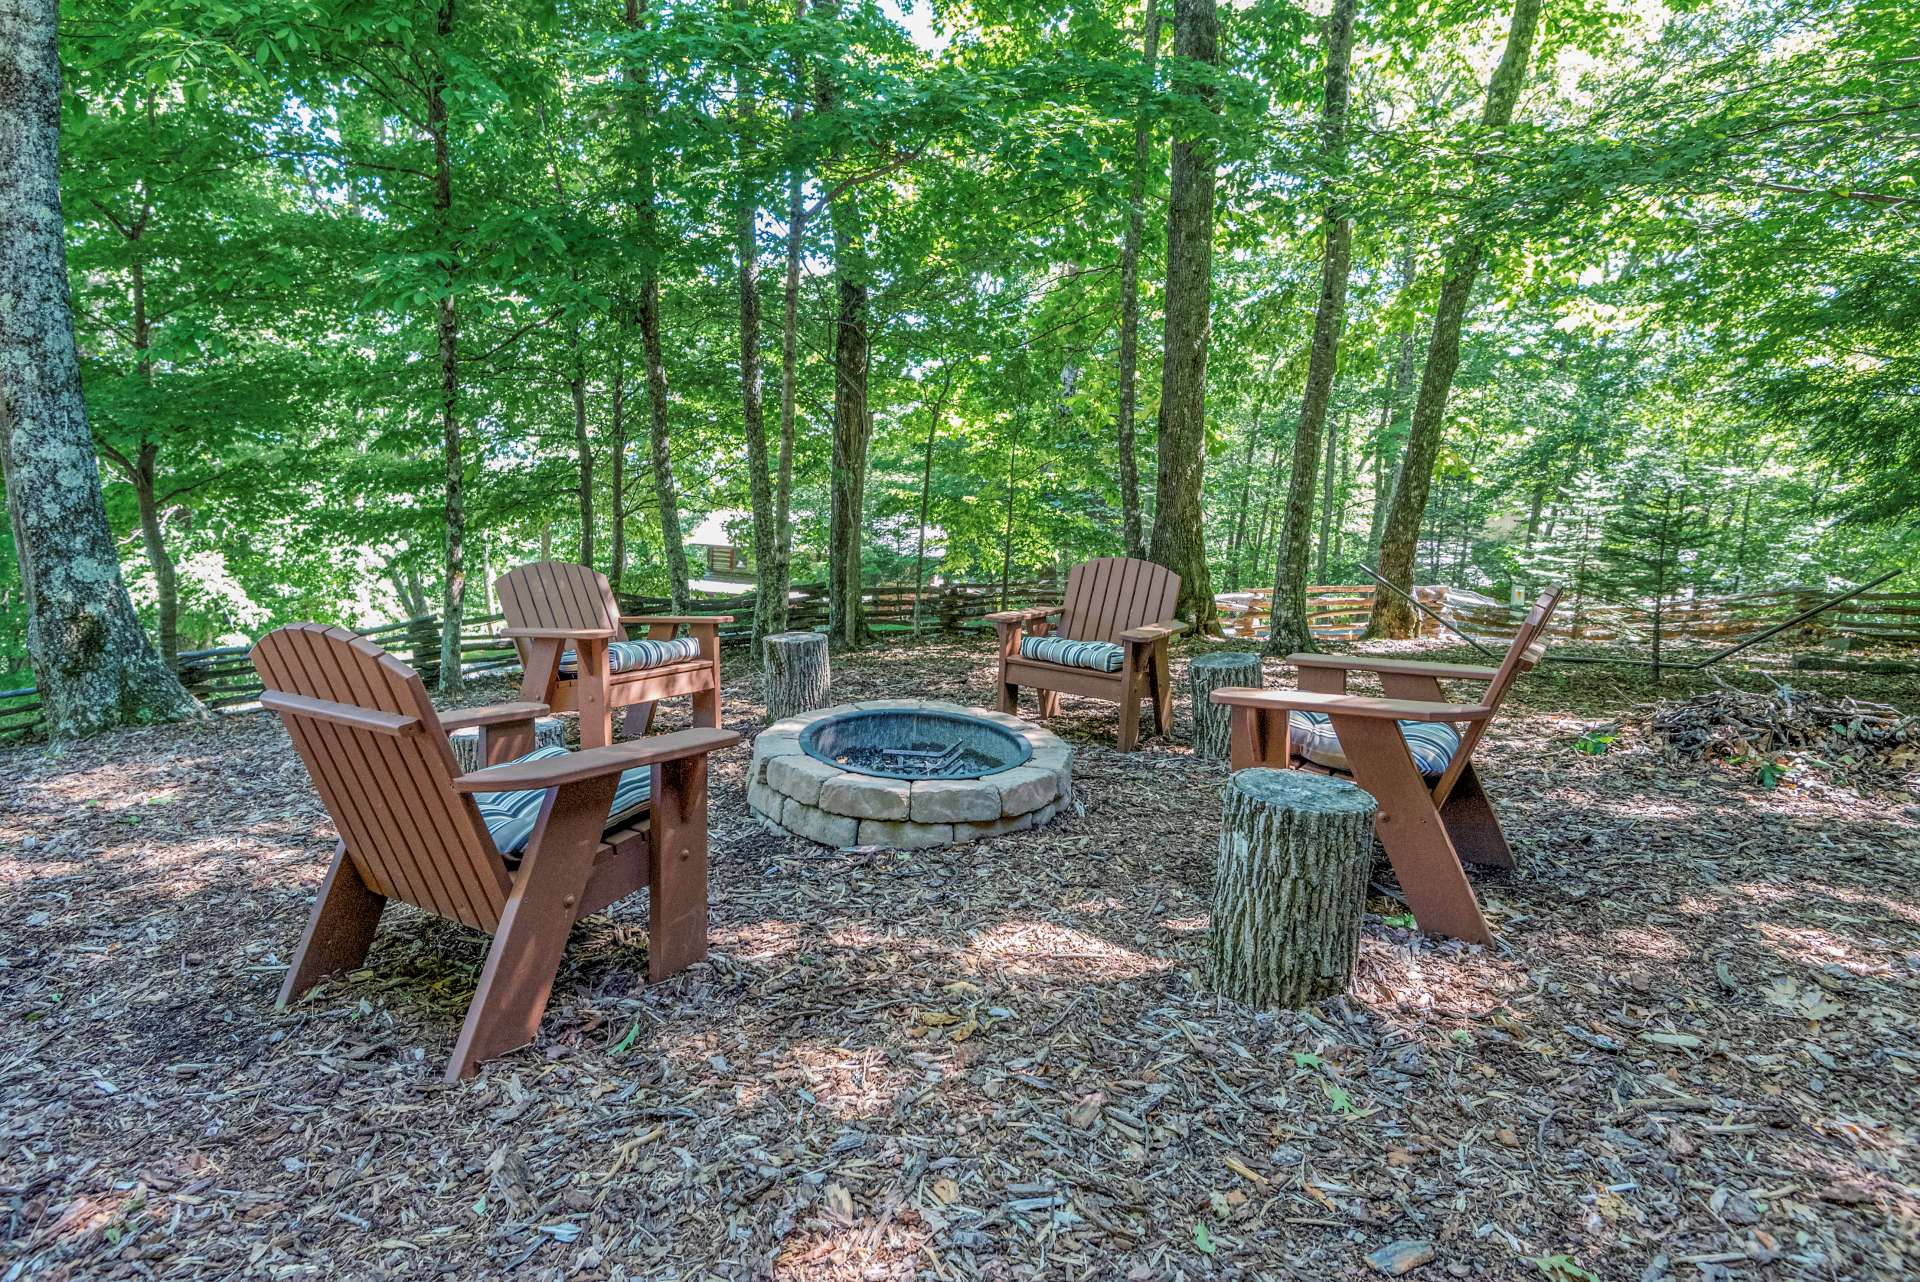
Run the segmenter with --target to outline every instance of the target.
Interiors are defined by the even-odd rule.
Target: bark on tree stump
[[[448,735],[449,744],[464,773],[483,768],[485,764],[478,756],[479,728],[466,728],[452,731]],[[534,748],[564,745],[564,723],[557,717],[536,718],[534,725]]]
[[[1215,689],[1233,687],[1258,688],[1262,686],[1261,657],[1255,652],[1222,651],[1195,657],[1189,668],[1192,691],[1192,713],[1194,721],[1193,746],[1196,754],[1203,758],[1224,762],[1229,758],[1230,708],[1210,702],[1209,694]]]
[[[1298,1008],[1345,991],[1354,965],[1372,853],[1374,798],[1350,781],[1300,771],[1254,768],[1235,773],[1223,791],[1223,827],[1216,869],[1209,941],[1209,983],[1222,996],[1254,1006]]]
[[[830,703],[830,668],[826,635],[813,632],[787,632],[765,636],[763,648],[763,684],[769,723],[826,706]]]

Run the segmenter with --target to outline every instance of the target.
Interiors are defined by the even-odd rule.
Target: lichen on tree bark
[[[59,68],[55,4],[0,2],[0,170],[0,465],[29,614],[27,644],[49,731],[57,737],[84,735],[123,725],[185,718],[201,711],[156,653],[132,609],[105,514],[99,472],[82,396],[68,290],[59,186]]]

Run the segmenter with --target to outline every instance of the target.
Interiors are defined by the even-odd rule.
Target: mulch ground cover
[[[1173,736],[1118,755],[1112,706],[1070,700],[1052,725],[1077,746],[1074,806],[1046,829],[931,852],[835,851],[763,832],[744,807],[745,744],[714,759],[712,959],[665,984],[645,986],[645,896],[577,928],[538,1042],[458,1086],[438,1080],[483,958],[483,938],[402,907],[389,910],[369,963],[282,1013],[272,1003],[334,836],[279,726],[257,714],[0,757],[0,1282],[24,1278],[1108,1279],[1406,1277],[1534,1279],[1908,1278],[1919,1274],[1920,799],[1896,772],[1863,779],[1797,769],[1767,788],[1754,761],[1684,758],[1651,736],[1648,689],[1604,670],[1548,668],[1525,680],[1479,755],[1520,860],[1514,873],[1474,877],[1501,943],[1480,949],[1414,933],[1380,868],[1351,995],[1303,1013],[1261,1013],[1214,1000],[1202,982],[1222,769],[1192,756],[1184,696]],[[980,705],[992,697],[992,658],[984,642],[884,647],[834,661],[837,699],[914,693]],[[1914,711],[1920,682],[1847,675],[1800,683]],[[729,658],[725,723],[750,735],[762,720],[755,672]],[[1669,682],[1671,701],[1712,690],[1700,674]]]

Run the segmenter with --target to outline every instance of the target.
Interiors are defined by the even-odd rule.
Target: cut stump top
[[[1300,770],[1257,767],[1239,771],[1232,776],[1227,786],[1252,801],[1289,810],[1333,814],[1350,813],[1371,814],[1376,808],[1375,798],[1352,781]]]
[[[1258,653],[1247,651],[1221,651],[1197,656],[1192,659],[1190,667],[1212,669],[1216,668],[1238,670],[1251,668],[1256,670],[1260,667],[1261,657]]]

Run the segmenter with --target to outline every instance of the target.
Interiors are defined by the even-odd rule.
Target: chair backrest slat
[[[1180,586],[1180,577],[1155,563],[1129,558],[1108,557],[1094,559],[1076,566],[1070,572],[1059,634],[1072,640],[1117,641],[1123,631],[1171,619]]]
[[[298,623],[267,635],[252,650],[253,663],[269,690],[417,719],[418,730],[393,735],[283,708],[280,714],[363,880],[376,892],[488,931],[497,927],[510,884],[502,861],[471,798],[451,789],[456,764],[422,682],[408,666],[348,630]]]
[[[1531,606],[1493,678],[1487,685],[1482,696],[1482,705],[1490,710],[1490,716],[1469,723],[1452,761],[1434,788],[1435,801],[1443,803],[1468,762],[1475,747],[1498,712],[1510,688],[1519,675],[1536,667],[1545,654],[1547,629],[1564,589],[1557,585],[1543,591]]]
[[[502,609],[510,626],[550,628],[613,628],[617,639],[625,639],[616,599],[607,578],[589,567],[568,562],[540,561],[517,567],[498,578],[496,585]]]

